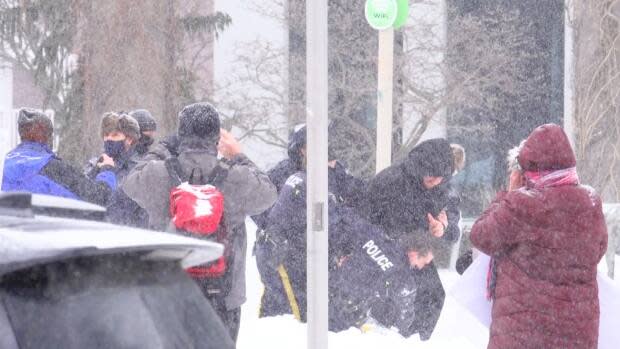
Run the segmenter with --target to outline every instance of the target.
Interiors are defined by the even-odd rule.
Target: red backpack
[[[206,180],[200,168],[192,169],[191,174],[186,179],[179,161],[176,157],[171,157],[164,163],[173,183],[173,187],[170,192],[169,211],[172,223],[177,231],[187,236],[216,242],[224,245],[224,252],[222,256],[213,262],[187,269],[190,276],[197,279],[222,277],[226,273],[230,256],[230,242],[228,238],[228,232],[224,220],[224,196],[217,187],[226,177],[229,172],[218,164]],[[198,171],[199,177],[195,178]]]

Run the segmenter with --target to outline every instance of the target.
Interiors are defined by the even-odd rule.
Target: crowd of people
[[[62,160],[50,149],[54,126],[44,112],[22,108],[17,118],[21,143],[5,157],[2,191],[23,191],[72,198],[106,206],[110,223],[213,239],[226,245],[220,263],[189,271],[236,341],[239,332],[241,306],[245,301],[245,265],[247,249],[246,217],[251,216],[258,228],[253,251],[265,291],[261,299],[259,317],[293,314],[300,321],[306,320],[306,128],[301,124],[290,133],[287,158],[264,173],[242,151],[241,144],[222,127],[218,110],[209,103],[194,103],[183,108],[178,115],[178,131],[155,144],[157,123],[147,110],[105,113],[101,119],[102,153],[89,160],[82,170]],[[579,185],[574,154],[562,129],[552,124],[536,129],[518,151],[518,167],[513,167],[509,184],[472,228],[471,241],[477,248],[493,257],[489,270],[489,296],[494,300],[490,344],[492,348],[595,347],[598,326],[598,299],[596,293],[596,265],[606,249],[606,230],[600,200],[593,191]],[[329,214],[329,329],[335,332],[372,322],[397,330],[405,338],[417,333],[423,341],[430,338],[440,316],[446,295],[433,260],[434,252],[459,240],[460,199],[451,186],[451,177],[465,166],[464,148],[440,138],[420,142],[405,158],[366,181],[351,175],[330,149],[328,166]],[[222,196],[222,211],[214,229],[206,229],[201,222],[192,225],[177,216],[183,194],[191,193],[196,201]],[[568,329],[579,329],[575,336]]]

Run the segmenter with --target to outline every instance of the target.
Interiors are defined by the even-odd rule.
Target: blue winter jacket
[[[47,145],[34,142],[23,142],[6,155],[4,165],[1,191],[22,191],[82,200],[102,205],[106,203],[112,191],[116,189],[116,178],[115,173],[109,170],[101,172],[94,181],[89,180],[76,169],[64,162],[55,155]]]

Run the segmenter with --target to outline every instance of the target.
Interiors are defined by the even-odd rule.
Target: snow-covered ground
[[[363,333],[358,329],[352,328],[347,331],[338,333],[329,333],[329,349],[350,348],[362,349],[369,348],[441,348],[481,348],[486,346],[488,331],[464,311],[452,298],[448,296],[437,328],[431,339],[426,342],[421,342],[416,334],[407,340],[393,331],[376,329],[367,333]],[[260,348],[279,349],[302,348],[306,347],[306,326],[298,322],[290,315],[262,319],[258,319],[259,300],[263,289],[256,266],[255,259],[248,252],[247,269],[247,292],[248,300],[242,310],[242,319],[238,345],[239,349]],[[457,280],[458,274],[447,271],[440,271],[446,290],[450,289],[452,284]],[[254,226],[250,223],[248,227],[249,252],[254,239]]]
[[[446,302],[436,329],[431,339],[426,342],[421,342],[416,334],[407,340],[394,332],[383,329],[376,329],[366,333],[354,328],[338,333],[329,333],[329,349],[367,349],[388,348],[392,349],[407,348],[435,349],[452,348],[466,349],[471,348],[485,348],[487,344],[488,329],[483,326],[458,303],[450,294],[453,284],[458,280],[459,274],[446,270],[440,270],[440,275],[447,293]],[[240,333],[237,348],[242,349],[255,349],[259,348],[278,349],[306,348],[306,326],[298,322],[290,315],[262,319],[258,319],[259,300],[263,289],[256,266],[255,259],[248,252],[247,267],[247,292],[248,300],[243,307]],[[248,221],[248,247],[250,252],[253,245],[255,227],[252,222]],[[603,262],[599,267],[606,271],[606,266]],[[620,258],[616,257],[616,265],[620,265]],[[615,281],[620,285],[620,279]]]

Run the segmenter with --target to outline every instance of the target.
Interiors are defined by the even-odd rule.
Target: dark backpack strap
[[[165,160],[165,166],[170,178],[172,183],[175,187],[183,183],[183,179],[185,176],[183,170],[179,161],[177,157],[170,157]]]
[[[221,165],[221,164],[218,160],[218,163],[209,175],[207,183],[211,184],[217,187],[217,186],[221,185],[228,175],[228,169]]]
[[[228,175],[228,169],[219,162],[217,164],[206,180],[201,168],[193,168],[188,179],[189,183],[193,185],[201,185],[210,184],[216,186],[221,185]],[[165,160],[165,166],[172,181],[173,186],[178,186],[186,180],[186,176],[177,157],[172,156]],[[195,178],[198,173],[199,177]]]
[[[204,185],[209,183],[205,181],[204,175],[202,169],[198,168],[193,168],[191,172],[190,176],[188,180],[189,184],[194,185]],[[197,171],[199,173],[199,177],[197,179],[196,176]]]

